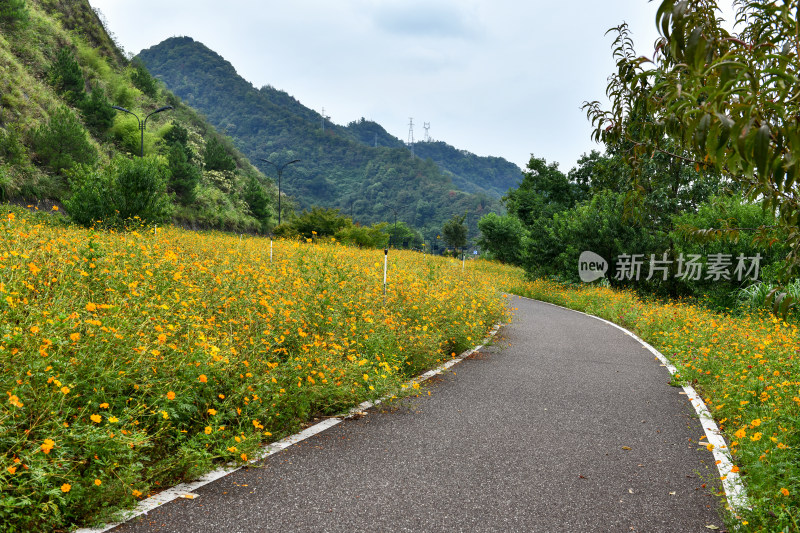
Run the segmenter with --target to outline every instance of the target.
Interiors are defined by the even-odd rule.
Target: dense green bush
[[[254,217],[260,221],[262,225],[262,231],[267,231],[275,214],[272,208],[271,201],[263,186],[255,176],[251,175],[243,192],[243,197]]]
[[[168,186],[169,191],[175,193],[179,201],[183,205],[189,205],[195,202],[197,195],[197,186],[200,180],[201,172],[199,168],[191,163],[187,155],[187,150],[179,144],[175,143],[169,148],[168,161],[170,175]]]
[[[236,164],[234,160],[228,153],[224,145],[216,136],[212,136],[206,143],[204,155],[204,162],[206,170],[231,171],[236,171]]]
[[[168,171],[164,164],[156,157],[150,157],[130,159],[124,156],[118,155],[112,161],[110,165],[101,171],[85,166],[77,167],[70,175],[72,194],[64,203],[72,219],[79,224],[90,226],[99,221],[105,225],[116,226],[123,225],[134,219],[140,219],[146,223],[155,223],[165,221],[170,216],[170,206],[167,191]]]
[[[131,64],[132,69],[131,76],[131,80],[135,86],[145,94],[151,98],[156,98],[157,94],[157,87],[156,80],[151,75],[141,60],[142,59],[135,58]]]
[[[72,52],[69,48],[62,48],[57,52],[55,61],[52,64],[48,73],[48,81],[70,104],[77,105],[81,103],[85,97],[85,81],[81,69]]]
[[[18,25],[25,24],[29,18],[29,14],[25,0],[4,0],[0,5],[0,24],[5,25]]]
[[[105,95],[105,91],[100,87],[95,87],[88,98],[84,99],[81,108],[84,118],[84,122],[92,133],[98,138],[104,137],[107,131],[113,126],[116,113]]]
[[[88,138],[87,131],[72,111],[65,107],[60,107],[53,112],[48,121],[35,129],[32,135],[32,146],[38,161],[56,174],[77,164],[94,165],[99,157],[97,151]]]
[[[521,265],[523,256],[523,244],[528,232],[518,218],[507,215],[501,216],[494,213],[490,213],[482,218],[478,224],[481,235],[478,240],[478,244],[483,252],[487,253],[495,259],[507,264]]]

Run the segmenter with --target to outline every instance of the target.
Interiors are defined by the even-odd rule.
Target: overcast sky
[[[376,121],[397,137],[408,140],[409,118],[413,118],[415,140],[424,139],[424,123],[430,123],[429,137],[478,154],[504,157],[524,168],[531,155],[559,162],[562,171],[568,171],[582,154],[601,147],[590,140],[590,126],[580,106],[586,100],[603,99],[607,77],[614,69],[609,28],[627,21],[639,52],[650,56],[656,36],[655,15],[659,0],[579,0],[571,2],[532,0],[297,0],[287,1],[225,0],[90,0],[91,5],[102,12],[112,33],[127,52],[135,54],[172,36],[189,36],[211,48],[233,64],[238,73],[257,87],[269,85],[289,93],[306,106],[330,116],[333,122],[344,125],[362,117]]]

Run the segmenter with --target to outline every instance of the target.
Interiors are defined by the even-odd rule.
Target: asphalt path
[[[681,389],[669,385],[670,374],[642,345],[619,330],[591,317],[539,302],[513,298],[514,320],[500,330],[494,342],[423,386],[422,395],[369,410],[365,416],[347,421],[195,491],[196,499],[178,499],[114,529],[114,533],[149,532],[376,531],[621,532],[709,532],[708,525],[724,529],[720,514],[720,500],[711,494],[720,485],[712,454],[699,444],[703,429]]]

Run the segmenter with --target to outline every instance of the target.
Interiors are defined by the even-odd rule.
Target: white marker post
[[[384,261],[383,290],[384,304],[386,303],[386,289],[387,281],[388,259],[388,248],[385,248],[384,251],[385,256]]]

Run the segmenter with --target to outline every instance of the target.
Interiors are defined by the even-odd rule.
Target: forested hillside
[[[128,61],[107,33],[97,15],[86,0],[19,0],[3,4],[0,14],[0,200],[63,207],[76,222],[91,224],[101,219],[106,223],[116,223],[127,217],[138,216],[152,222],[172,221],[189,226],[244,231],[262,231],[272,226],[277,189],[202,117],[157,83],[139,61]],[[147,123],[142,140],[139,120]]]
[[[323,129],[322,115],[306,107],[286,93],[268,86],[257,89],[237,74],[232,65],[210,49],[186,36],[169,39],[140,53],[139,57],[152,73],[187,103],[206,114],[210,121],[231,137],[242,151],[269,176],[275,176],[270,165],[258,162],[262,158],[280,164],[296,159],[301,161],[284,171],[282,188],[302,207],[320,206],[338,209],[362,223],[399,220],[422,229],[428,239],[439,231],[443,223],[455,214],[471,213],[466,222],[475,230],[476,220],[485,213],[501,209],[498,199],[522,174],[516,166],[498,158],[483,158],[461,152],[442,143],[419,143],[416,147],[418,157],[412,157],[402,141],[388,134],[380,125],[362,119],[345,127],[326,122]]]

